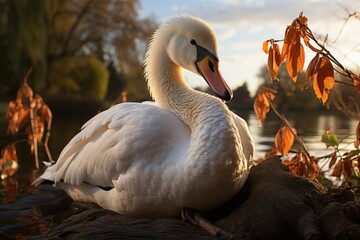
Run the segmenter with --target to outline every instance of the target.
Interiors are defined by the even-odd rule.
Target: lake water
[[[350,119],[344,116],[324,113],[319,114],[315,113],[287,113],[286,116],[292,126],[296,128],[298,135],[303,138],[307,147],[311,154],[318,156],[324,155],[332,151],[325,148],[325,144],[320,141],[322,134],[324,134],[327,128],[331,128],[331,132],[337,134],[339,140],[345,138],[339,147],[350,149],[349,143],[355,140],[355,132],[358,120],[354,119]],[[260,127],[256,116],[253,112],[239,113],[239,115],[247,121],[249,126],[250,131],[254,138],[257,153],[256,158],[262,158],[266,152],[270,151],[273,145],[275,135],[277,131],[283,124],[279,118],[274,113],[270,112],[267,119],[263,123],[263,127]],[[53,157],[55,160],[67,142],[79,131],[81,127],[91,116],[62,117],[58,116],[54,116],[49,146]],[[3,118],[0,119],[0,149],[7,143],[15,139],[6,135],[6,120]],[[19,147],[26,152],[26,142],[22,142]],[[26,159],[26,165],[31,168],[32,160]],[[46,155],[42,152],[41,156],[46,159]],[[23,159],[19,159],[20,163],[25,161]],[[295,143],[294,148],[299,146]],[[22,158],[27,158],[27,154]],[[23,135],[22,138],[27,137]],[[21,158],[22,154],[18,157]]]

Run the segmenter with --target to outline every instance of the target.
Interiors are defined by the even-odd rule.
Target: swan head
[[[165,48],[166,54],[175,65],[190,71],[204,78],[207,83],[214,93],[220,98],[225,101],[230,101],[232,97],[232,92],[219,71],[219,62],[216,37],[214,31],[210,25],[202,19],[190,16],[177,16],[170,19],[161,24],[159,28],[154,34],[148,50],[145,62],[145,67],[147,64],[148,58],[154,48]]]

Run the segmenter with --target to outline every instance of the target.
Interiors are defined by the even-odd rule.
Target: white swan
[[[93,202],[106,209],[137,217],[148,217],[153,218],[178,216],[184,207],[200,210],[209,210],[223,203],[237,193],[247,178],[254,150],[253,141],[245,121],[230,111],[222,100],[230,100],[233,95],[218,70],[218,53],[214,31],[206,22],[198,18],[187,16],[178,16],[165,21],[154,34],[147,51],[145,62],[145,75],[150,91],[156,103],[122,103],[100,113],[87,122],[82,129],[67,145],[61,153],[56,163],[48,167],[44,173],[35,181],[35,185],[45,180],[51,180],[75,200]],[[182,67],[202,76],[219,98],[190,89],[182,76]]]

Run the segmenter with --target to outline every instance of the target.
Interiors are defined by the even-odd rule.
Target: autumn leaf
[[[270,77],[272,81],[274,81],[278,82],[278,78],[277,75],[279,67],[281,63],[281,57],[279,48],[278,44],[272,44],[268,52],[269,52],[267,65],[267,69]]]
[[[337,159],[337,155],[336,152],[334,152],[331,157],[331,159],[329,163],[329,168],[330,168],[335,164]]]
[[[319,66],[319,59],[320,55],[318,54],[315,55],[315,56],[310,62],[307,68],[306,73],[306,80],[311,80],[311,79],[318,70]]]
[[[24,81],[24,82],[18,91],[17,96],[17,98],[22,99],[23,103],[24,102],[28,101],[33,98],[33,92],[32,88],[28,85],[26,81]]]
[[[52,113],[50,109],[46,103],[45,105],[45,103],[40,95],[36,94],[34,99],[35,103],[36,114],[39,118],[40,121],[48,123],[47,124],[47,128],[48,130],[51,129],[52,119]]]
[[[15,144],[9,144],[3,149],[2,156],[0,160],[0,167],[1,179],[12,176],[15,173],[18,168],[17,157]]]
[[[300,37],[296,36],[297,41],[290,45],[289,48],[289,52],[286,56],[286,67],[290,77],[292,78],[293,82],[297,82],[297,73],[303,71],[303,68],[305,60],[305,54],[304,49],[300,41]]]
[[[307,173],[307,177],[309,177],[313,180],[317,178],[319,174],[320,170],[317,163],[318,159],[316,157],[312,156],[309,158],[308,155],[304,154],[302,154],[305,162]]]
[[[270,110],[270,104],[269,100],[273,100],[275,97],[275,95],[276,91],[270,88],[262,87],[264,88],[260,89],[259,93],[256,98],[253,107],[259,121],[260,128],[262,125],[262,121],[266,119],[267,114]]]
[[[303,12],[300,13],[298,18],[301,25],[306,25],[308,21],[308,20],[303,14]]]
[[[296,33],[296,31],[293,25],[293,24],[289,26],[288,26],[285,31],[284,43],[281,52],[281,60],[283,61],[289,52],[289,48],[290,46],[293,42],[294,37]]]
[[[269,158],[277,155],[279,151],[278,150],[275,145],[274,145],[271,151],[270,152],[266,152],[265,155],[265,159],[268,159]]]
[[[338,161],[338,163],[336,164],[334,169],[331,175],[332,176],[340,178],[342,171],[342,166],[343,168],[342,161]]]
[[[283,165],[287,166],[292,173],[300,176],[304,176],[305,174],[306,167],[304,162],[302,161],[301,160],[302,156],[301,154],[297,154],[290,160],[285,160],[281,163],[283,163]]]
[[[29,109],[18,102],[10,101],[8,105],[7,113],[8,125],[7,132],[10,134],[14,134],[18,133],[19,130],[25,126],[28,120],[29,114]]]
[[[334,86],[335,81],[334,78],[334,70],[330,61],[325,57],[321,57],[319,60],[319,67],[318,69],[315,73],[313,77],[314,81],[313,82],[313,88],[318,99],[321,99],[323,104],[327,101],[329,93]]]
[[[360,74],[359,76],[355,76],[353,80],[355,90],[360,94]]]
[[[294,135],[288,126],[284,126],[280,128],[276,134],[275,139],[275,146],[278,150],[283,156],[287,154],[291,148],[293,144],[294,140]],[[296,133],[296,129],[292,129],[294,133]]]
[[[342,162],[343,166],[343,169],[346,176],[349,177],[352,175],[352,160],[349,158],[345,158]]]
[[[269,54],[269,51],[268,44],[270,40],[267,40],[263,42],[262,46],[262,50],[263,50],[265,54]]]
[[[356,130],[356,141],[354,143],[355,148],[359,148],[360,142],[360,120],[359,120]]]

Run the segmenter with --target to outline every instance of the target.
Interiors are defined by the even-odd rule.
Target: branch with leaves
[[[22,85],[18,91],[16,99],[9,102],[7,112],[8,126],[7,130],[8,134],[18,134],[20,130],[24,129],[27,134],[27,141],[30,146],[30,150],[34,155],[36,169],[40,168],[39,167],[38,144],[42,144],[42,140],[45,130],[46,125],[46,135],[45,142],[43,143],[49,160],[52,161],[51,153],[48,146],[48,142],[50,135],[52,119],[52,114],[50,108],[45,103],[40,95],[36,94],[34,95],[33,91],[27,82],[27,80],[33,69],[29,69],[26,74]],[[15,144],[19,142],[19,140],[11,143],[3,148],[0,163],[0,168],[1,178],[5,178],[14,174],[17,168],[17,157]]]
[[[296,83],[298,73],[303,71],[305,59],[305,53],[302,41],[311,51],[315,52],[315,56],[310,62],[306,71],[306,78],[308,85],[312,85],[317,98],[325,104],[336,82],[353,87],[360,94],[360,76],[345,68],[331,53],[325,46],[327,38],[326,36],[322,44],[316,39],[307,24],[308,20],[301,12],[298,17],[286,28],[285,35],[283,40],[278,40],[270,39],[263,42],[262,49],[268,55],[267,68],[270,78],[273,83],[279,82],[277,74],[281,63],[285,62],[287,71],[294,83]],[[360,143],[360,120],[356,132],[356,139],[354,142],[354,150],[341,154],[338,141],[336,135],[327,130],[320,140],[325,143],[327,148],[333,147],[334,151],[328,155],[320,157],[311,156],[302,138],[298,136],[296,130],[292,127],[283,114],[280,114],[272,102],[275,98],[276,91],[270,88],[262,88],[258,93],[254,105],[254,109],[260,123],[265,120],[268,112],[272,109],[279,118],[284,122],[284,126],[279,129],[275,137],[274,146],[271,152],[266,154],[265,158],[279,153],[284,156],[288,154],[295,140],[300,144],[301,149],[295,152],[295,156],[289,160],[282,161],[293,173],[311,178],[316,179],[322,169],[318,165],[319,159],[325,159],[329,165],[329,169],[334,167],[333,171],[331,175],[340,178],[343,172],[346,180],[352,177],[359,177],[360,151],[359,147]],[[335,72],[347,78],[349,82],[334,81]],[[284,41],[281,51],[278,43]]]
[[[327,36],[322,43],[317,40],[307,24],[308,20],[301,12],[299,17],[294,20],[291,25],[286,28],[284,40],[278,40],[270,39],[263,42],[262,49],[268,56],[267,68],[272,81],[278,82],[277,72],[281,63],[285,61],[287,71],[295,84],[298,72],[303,72],[305,57],[305,53],[301,38],[309,49],[316,53],[315,57],[310,62],[306,71],[306,78],[309,84],[313,84],[313,89],[316,95],[324,104],[327,100],[329,94],[335,83],[334,74],[335,71],[344,76],[353,83],[338,82],[354,87],[359,94],[360,92],[360,76],[345,68],[331,53],[325,46],[327,40]],[[284,41],[281,52],[278,44],[276,43]],[[315,43],[316,47],[312,44]]]

